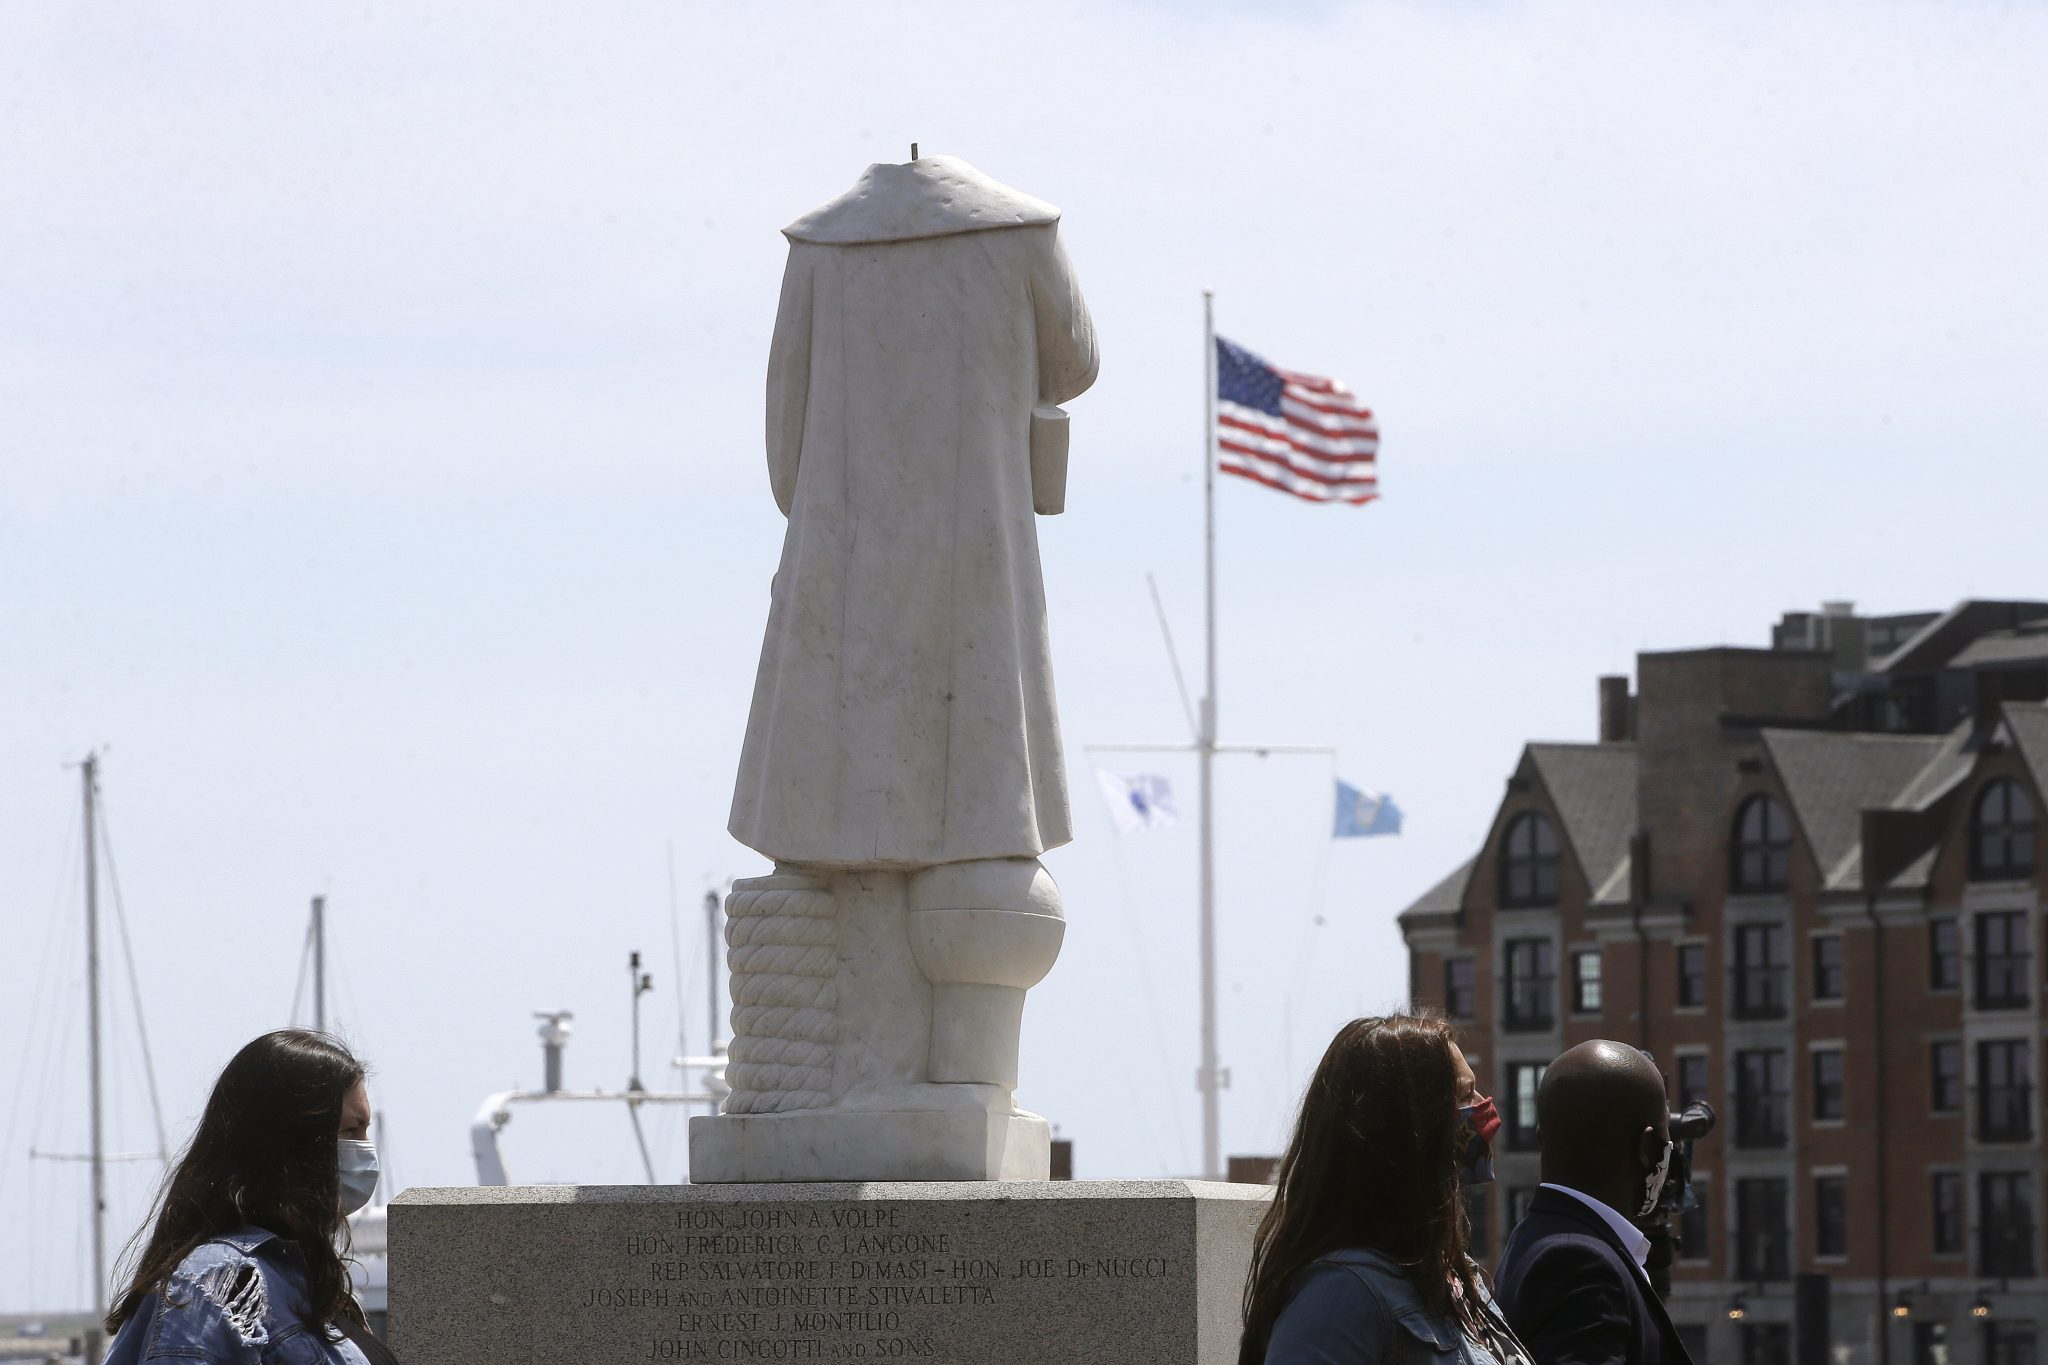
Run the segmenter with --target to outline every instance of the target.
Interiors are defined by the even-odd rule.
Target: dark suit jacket
[[[1524,1219],[1510,1232],[1495,1278],[1495,1294],[1502,1311],[1538,1365],[1692,1365],[1669,1316],[1633,1259],[1603,1219],[1580,1201],[1552,1190],[1537,1189]]]

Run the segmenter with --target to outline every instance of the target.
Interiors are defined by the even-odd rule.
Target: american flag
[[[1341,381],[1279,369],[1239,345],[1216,337],[1219,469],[1310,501],[1365,504],[1378,495],[1376,459],[1380,436],[1372,413]]]

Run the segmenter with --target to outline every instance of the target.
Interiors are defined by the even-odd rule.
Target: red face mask
[[[1469,1105],[1461,1107],[1460,1115],[1482,1142],[1490,1143],[1502,1125],[1494,1100],[1490,1097],[1479,1096]]]
[[[1490,1141],[1502,1125],[1492,1098],[1478,1096],[1472,1104],[1460,1107],[1458,1111],[1461,1136],[1458,1172],[1460,1183],[1467,1186],[1487,1183],[1495,1179]]]

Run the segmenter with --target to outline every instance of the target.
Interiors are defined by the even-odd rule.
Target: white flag
[[[1119,832],[1128,833],[1144,828],[1165,828],[1178,823],[1170,786],[1165,777],[1154,774],[1119,774],[1097,769],[1098,781]]]

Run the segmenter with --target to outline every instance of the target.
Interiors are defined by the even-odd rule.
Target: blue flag
[[[1178,822],[1170,785],[1165,777],[1154,774],[1120,774],[1097,770],[1098,781],[1119,832],[1128,833],[1144,828],[1165,828]]]
[[[1390,796],[1363,790],[1338,779],[1336,783],[1335,813],[1332,838],[1398,835],[1401,829],[1402,813]]]

